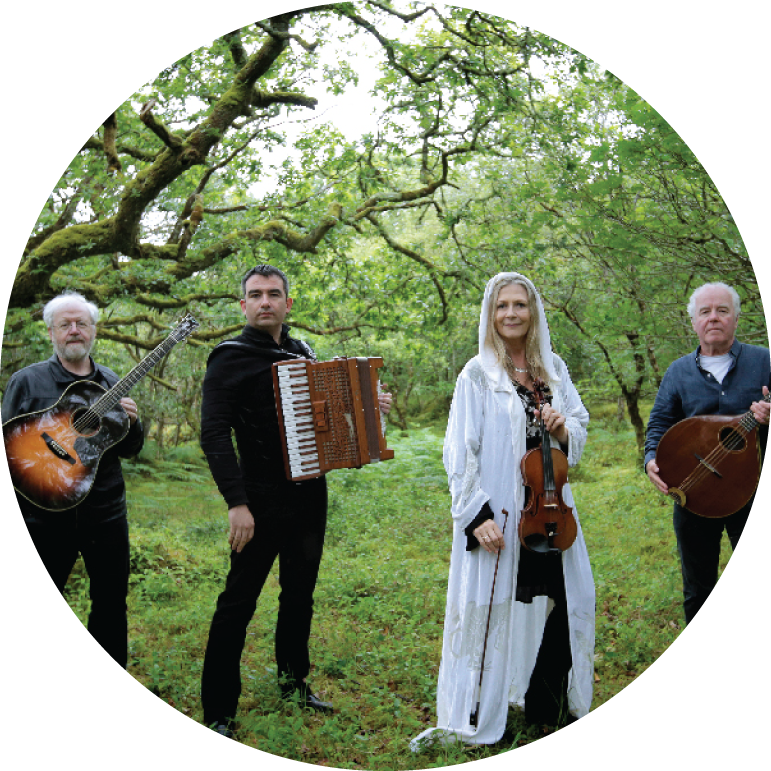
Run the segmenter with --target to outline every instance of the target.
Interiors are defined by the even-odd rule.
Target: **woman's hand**
[[[560,444],[568,444],[569,433],[565,425],[565,416],[553,409],[548,403],[543,406],[543,417],[545,428]],[[539,420],[541,411],[535,409],[535,418]]]
[[[490,519],[484,522],[472,531],[483,548],[490,553],[496,554],[505,547],[503,534],[494,520]]]

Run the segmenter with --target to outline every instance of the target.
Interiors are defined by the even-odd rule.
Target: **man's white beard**
[[[85,341],[78,341],[77,343],[61,344],[54,342],[53,346],[55,352],[59,358],[69,362],[78,362],[87,358],[93,345],[93,341],[89,344]]]

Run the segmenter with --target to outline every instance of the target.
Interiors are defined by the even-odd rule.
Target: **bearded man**
[[[60,511],[51,511],[38,507],[17,493],[19,505],[31,537],[41,559],[56,587],[62,593],[78,555],[82,556],[89,579],[91,605],[87,629],[117,663],[125,668],[127,664],[127,599],[129,571],[129,543],[125,489],[120,458],[136,455],[142,448],[144,437],[135,402],[129,398],[122,398],[119,403],[129,417],[129,431],[123,439],[103,453],[91,488],[85,498],[74,507]],[[77,292],[65,292],[51,300],[44,308],[43,316],[53,347],[53,354],[48,360],[25,367],[12,375],[5,390],[2,405],[2,422],[53,406],[71,383],[82,380],[91,381],[108,390],[120,379],[113,371],[94,362],[90,355],[96,336],[99,309]]]

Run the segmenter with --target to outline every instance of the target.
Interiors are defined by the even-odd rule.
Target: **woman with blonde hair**
[[[526,451],[541,445],[540,415],[533,392],[535,377],[544,380],[552,403],[542,407],[544,425],[554,444],[566,453],[569,467],[578,463],[585,444],[588,416],[564,363],[551,349],[549,330],[540,297],[530,280],[518,273],[499,273],[488,282],[481,309],[479,331],[479,354],[467,363],[457,380],[442,454],[451,492],[454,530],[437,698],[437,725],[412,740],[412,748],[417,751],[425,740],[460,740],[472,744],[495,744],[504,734],[509,706],[523,708],[529,723],[560,725],[587,714],[592,699],[595,596],[588,555],[569,484],[562,489],[564,503],[572,508],[577,522],[577,539],[564,552],[538,552],[523,548],[517,539],[518,522],[526,497],[520,462]],[[481,666],[484,670],[481,690],[479,686]],[[509,514],[504,537],[505,509]]]

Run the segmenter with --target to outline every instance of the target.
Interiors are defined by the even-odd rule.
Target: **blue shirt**
[[[654,458],[659,441],[670,427],[686,418],[701,415],[741,415],[748,411],[751,403],[763,399],[762,389],[764,385],[771,389],[771,356],[767,348],[744,344],[735,339],[730,350],[733,361],[721,384],[699,364],[700,346],[693,352],[674,361],[667,370],[661,383],[648,422],[646,434],[644,466]],[[761,425],[759,435],[761,447],[765,448],[768,427]]]

